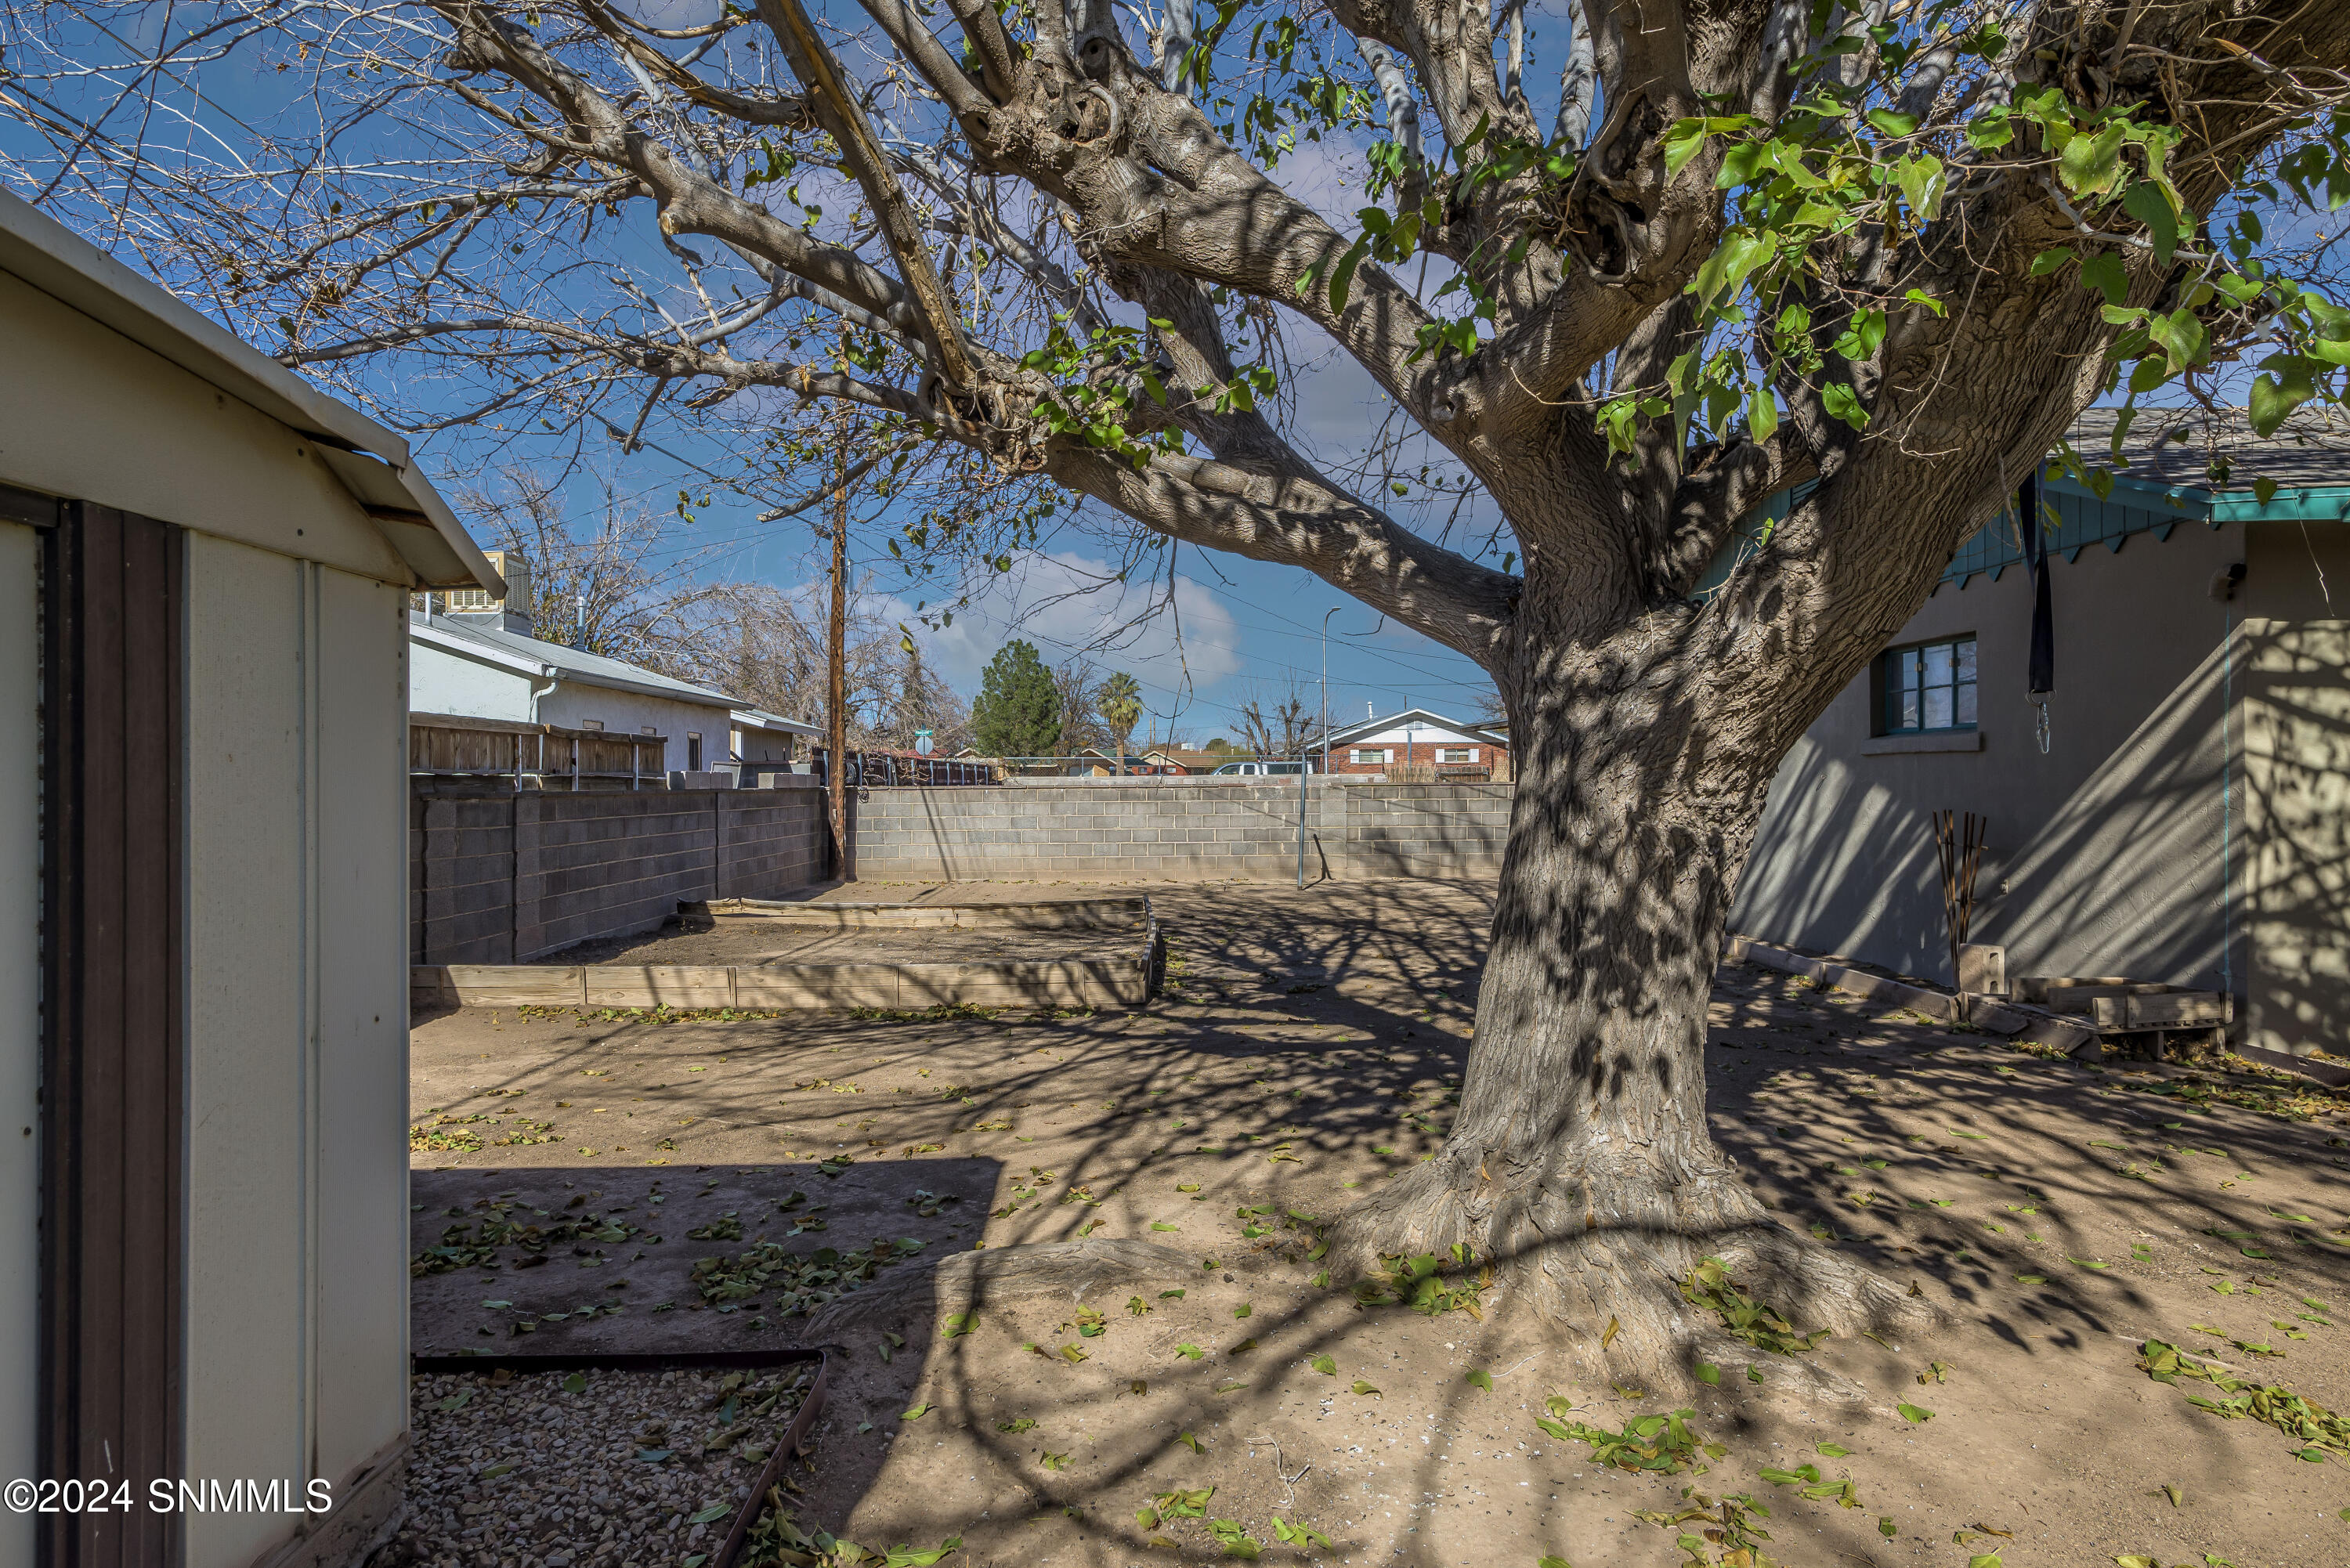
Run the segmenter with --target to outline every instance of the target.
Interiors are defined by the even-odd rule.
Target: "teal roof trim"
[[[2253,439],[2238,410],[2223,415],[2207,430],[2201,410],[2145,410],[2130,431],[2128,464],[2113,471],[2111,487],[2102,498],[2079,480],[2041,468],[2043,501],[2055,515],[2050,550],[2072,562],[2094,544],[2116,553],[2140,534],[2166,542],[2181,523],[2194,522],[2214,529],[2234,522],[2350,522],[2350,430],[2299,410],[2272,439]],[[1978,575],[1996,580],[2022,560],[2012,504],[1990,517],[1961,544],[1939,580],[1963,588]],[[1700,601],[1711,597],[1766,539],[1771,529],[1811,487],[1809,483],[1771,496],[1739,524],[1691,592]],[[2087,410],[2068,436],[2085,463],[2109,463],[2116,410]],[[2265,504],[2256,497],[2251,483],[2265,477],[2280,485]]]

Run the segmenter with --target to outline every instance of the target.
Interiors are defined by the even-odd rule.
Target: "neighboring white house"
[[[405,1473],[408,1415],[406,600],[418,585],[500,585],[396,435],[337,402],[16,199],[0,192],[0,1479],[107,1478],[137,1501],[120,1512],[0,1512],[0,1563],[214,1568],[354,1563],[396,1516]],[[330,1512],[151,1511],[151,1482],[290,1482],[301,1507],[325,1481]]]
[[[661,737],[665,744],[661,772],[713,773],[728,765],[743,701],[632,665],[546,641],[513,628],[518,617],[496,610],[484,614],[412,614],[410,703],[415,712]]]
[[[1390,774],[1410,770],[1419,777],[1432,768],[1438,777],[1508,776],[1509,744],[1502,733],[1466,723],[1416,707],[1386,716],[1372,715],[1356,724],[1331,730],[1327,738],[1328,772],[1338,774]],[[1311,749],[1318,764],[1325,750],[1318,740]]]

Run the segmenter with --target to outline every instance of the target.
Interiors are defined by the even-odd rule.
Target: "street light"
[[[1328,621],[1342,607],[1334,607],[1326,612],[1321,629],[1322,670],[1321,685],[1321,735],[1325,774],[1330,772],[1327,719],[1327,658],[1326,646]]]
[[[1310,747],[1300,758],[1300,788],[1297,833],[1297,886],[1302,889],[1305,881],[1307,794],[1307,776],[1311,771]],[[1326,612],[1322,627],[1321,741],[1325,774],[1329,773],[1329,753],[1327,719],[1327,666],[1326,645],[1328,620],[1337,610],[1337,606]]]

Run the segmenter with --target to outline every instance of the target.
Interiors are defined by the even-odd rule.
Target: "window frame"
[[[1981,722],[1980,643],[1977,632],[1954,632],[1886,649],[1870,663],[1870,737],[1962,734],[1979,732]],[[1898,723],[1895,707],[1904,688],[1896,681],[1900,659],[1920,659],[1916,686],[1905,689],[1917,692],[1918,723]],[[1950,650],[1951,677],[1947,685],[1929,686],[1924,680],[1923,655],[1938,648]],[[1951,722],[1940,726],[1925,724],[1928,692],[1944,690],[1950,691]],[[1960,691],[1971,688],[1974,699],[1974,718],[1959,721]],[[1960,648],[1971,649],[1970,674],[1964,680],[1958,679]]]

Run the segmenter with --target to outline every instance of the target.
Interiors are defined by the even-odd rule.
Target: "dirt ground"
[[[1787,1223],[1830,1237],[1950,1309],[1949,1326],[1892,1341],[1831,1337],[1810,1354],[1869,1391],[1860,1403],[1807,1397],[1785,1357],[1760,1351],[1683,1403],[1701,1443],[1678,1474],[1603,1469],[1586,1435],[1678,1407],[1638,1390],[1572,1378],[1558,1351],[1509,1349],[1507,1291],[1484,1292],[1484,1318],[1357,1304],[1345,1279],[1316,1288],[1311,1228],[1439,1146],[1465,1057],[1490,888],[1398,882],[1320,887],[1149,888],[1170,939],[1170,994],[1138,1013],[663,1021],[629,1014],[469,1010],[420,1019],[413,1035],[413,1118],[420,1146],[412,1197],[420,1252],[504,1204],[509,1223],[576,1223],[527,1270],[515,1249],[414,1282],[416,1349],[669,1348],[799,1343],[773,1286],[751,1304],[703,1301],[691,1265],[770,1242],[862,1255],[878,1280],[972,1246],[1124,1236],[1180,1250],[1187,1282],[986,1307],[966,1327],[914,1292],[902,1310],[852,1324],[803,1484],[801,1520],[877,1549],[962,1542],[951,1563],[1117,1564],[1218,1557],[1244,1535],[1269,1559],[1497,1568],[1555,1557],[1580,1568],[1714,1562],[1732,1549],[1673,1512],[1748,1496],[1774,1563],[2158,1564],[2350,1564],[2345,1461],[2257,1419],[2227,1419],[2188,1403],[2210,1384],[2149,1378],[2138,1345],[2150,1336],[2335,1411],[2350,1407],[2342,1313],[2350,1311],[2350,1102],[2290,1077],[2054,1062],[1756,968],[1724,968],[1714,1002],[1710,1106],[1715,1133]],[[1039,884],[957,887],[954,898],[1067,897]],[[936,894],[866,882],[860,900]]]

